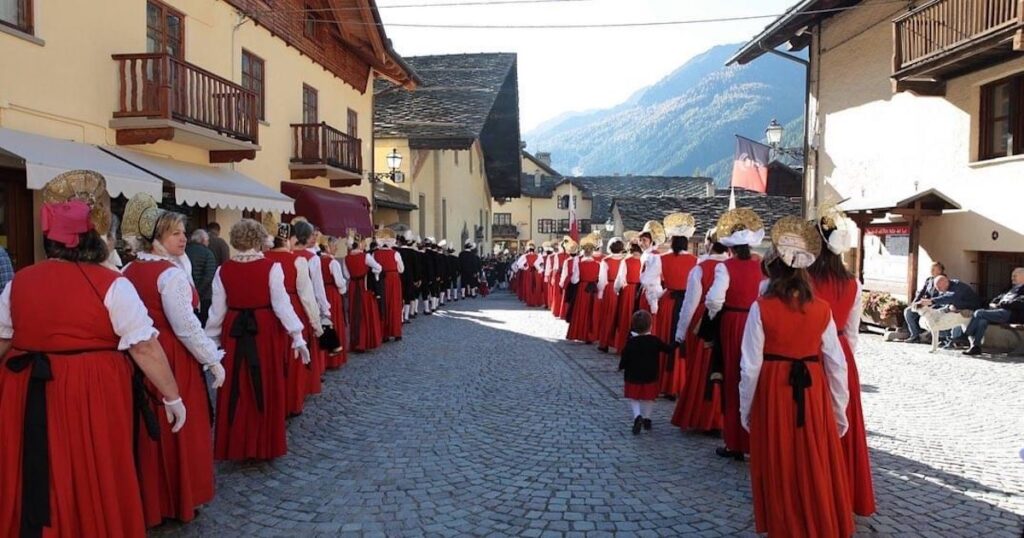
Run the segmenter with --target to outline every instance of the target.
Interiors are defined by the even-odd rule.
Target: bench
[[[986,332],[985,339],[986,347],[992,347],[1000,350],[1011,356],[1020,355],[1024,356],[1024,324],[990,324]]]

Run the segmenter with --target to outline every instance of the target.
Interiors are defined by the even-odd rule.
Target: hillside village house
[[[522,155],[521,198],[495,201],[492,208],[494,216],[492,230],[497,245],[513,252],[519,251],[529,242],[557,241],[570,232],[569,205],[574,202],[581,235],[595,230],[602,232],[606,238],[623,231],[619,228],[609,231],[605,227],[613,222],[611,210],[613,198],[624,196],[639,197],[706,197],[716,195],[711,178],[658,176],[637,176],[629,175],[564,177],[551,167],[550,154],[539,152],[535,155],[523,150]]]
[[[517,59],[515,54],[487,53],[413,57],[405,59],[423,81],[415,92],[408,92],[393,83],[379,82],[376,89],[374,158],[377,170],[387,170],[387,156],[394,151],[403,156],[397,175],[374,184],[374,221],[377,225],[412,230],[421,236],[447,240],[457,251],[468,241],[474,241],[480,253],[489,253],[492,248],[490,228],[492,198],[515,198],[520,195],[519,126]]]
[[[149,192],[169,207],[187,213],[193,226],[216,220],[227,228],[245,214],[256,216],[260,211],[316,213],[310,217],[328,233],[342,234],[348,226],[370,231],[368,165],[372,163],[372,82],[381,76],[408,90],[415,87],[416,77],[391,48],[372,0],[166,0],[109,0],[101,3],[7,0],[0,3],[0,109],[0,242],[8,247],[19,268],[42,256],[38,218],[39,198],[35,191],[57,174],[70,169],[93,169],[105,174],[112,196]],[[116,213],[124,198],[113,200]]]
[[[936,0],[925,2],[802,0],[738,51],[731,62],[747,63],[778,47],[809,51],[807,128],[810,149],[804,181],[810,209],[834,191],[846,201],[842,206],[864,231],[855,265],[867,288],[909,295],[927,275],[932,261],[943,261],[949,274],[973,285],[986,299],[1008,287],[1011,267],[1024,265],[1024,212],[1017,200],[1024,171],[1024,60],[1024,9],[1018,0]],[[836,7],[852,7],[845,11],[826,11]]]

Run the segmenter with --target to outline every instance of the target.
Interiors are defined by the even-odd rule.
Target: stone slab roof
[[[713,197],[624,197],[616,198],[614,202],[623,221],[625,230],[640,230],[646,221],[655,219],[660,220],[672,212],[689,212],[695,217],[697,229],[694,237],[702,237],[708,229],[715,226],[719,217],[728,208],[729,196],[715,196]],[[750,207],[760,216],[768,229],[778,219],[787,215],[799,215],[801,210],[799,198],[760,195],[737,197],[737,207]]]

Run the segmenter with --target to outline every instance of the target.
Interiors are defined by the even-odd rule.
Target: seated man
[[[921,299],[917,304],[933,308],[943,308],[951,311],[968,310],[978,306],[978,296],[971,286],[956,279],[950,279],[944,275],[940,275],[934,278],[936,293],[932,298]],[[910,326],[909,320],[913,317],[918,335],[914,336],[914,331],[911,327],[911,337],[904,342],[920,342],[920,336],[919,315],[911,310],[909,314],[904,313],[908,320],[908,326]]]
[[[930,299],[934,297],[939,293],[935,286],[935,281],[937,277],[945,275],[945,269],[943,264],[939,262],[934,262],[931,267],[931,276],[927,278],[922,286],[908,306],[904,311],[904,315],[910,335],[904,342],[919,342],[921,329],[919,322],[921,317],[913,310],[914,306],[924,299]]]
[[[972,318],[965,331],[970,343],[970,348],[962,353],[966,355],[981,355],[981,346],[986,329],[990,323],[1004,324],[1008,323],[1017,324],[1024,323],[1024,267],[1016,267],[1011,274],[1011,288],[1006,292],[992,299],[988,309],[980,309],[975,311]]]

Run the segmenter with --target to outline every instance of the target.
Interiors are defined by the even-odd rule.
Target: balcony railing
[[[976,42],[1000,41],[1011,36],[1022,27],[1020,0],[933,0],[894,20],[894,47],[893,70],[897,77],[902,71],[928,62]]]
[[[511,224],[492,224],[492,228],[491,233],[492,237],[501,238],[518,238],[519,233],[518,226]]]
[[[311,165],[320,164],[348,171],[357,174],[362,174],[362,162],[361,139],[353,137],[330,126],[325,123],[315,123],[292,124],[293,132],[293,151],[291,162]]]
[[[118,62],[119,96],[119,108],[114,114],[115,118],[133,118],[141,117],[173,120],[206,128],[245,142],[258,143],[257,97],[255,93],[210,72],[164,53],[120,54],[112,56]]]

